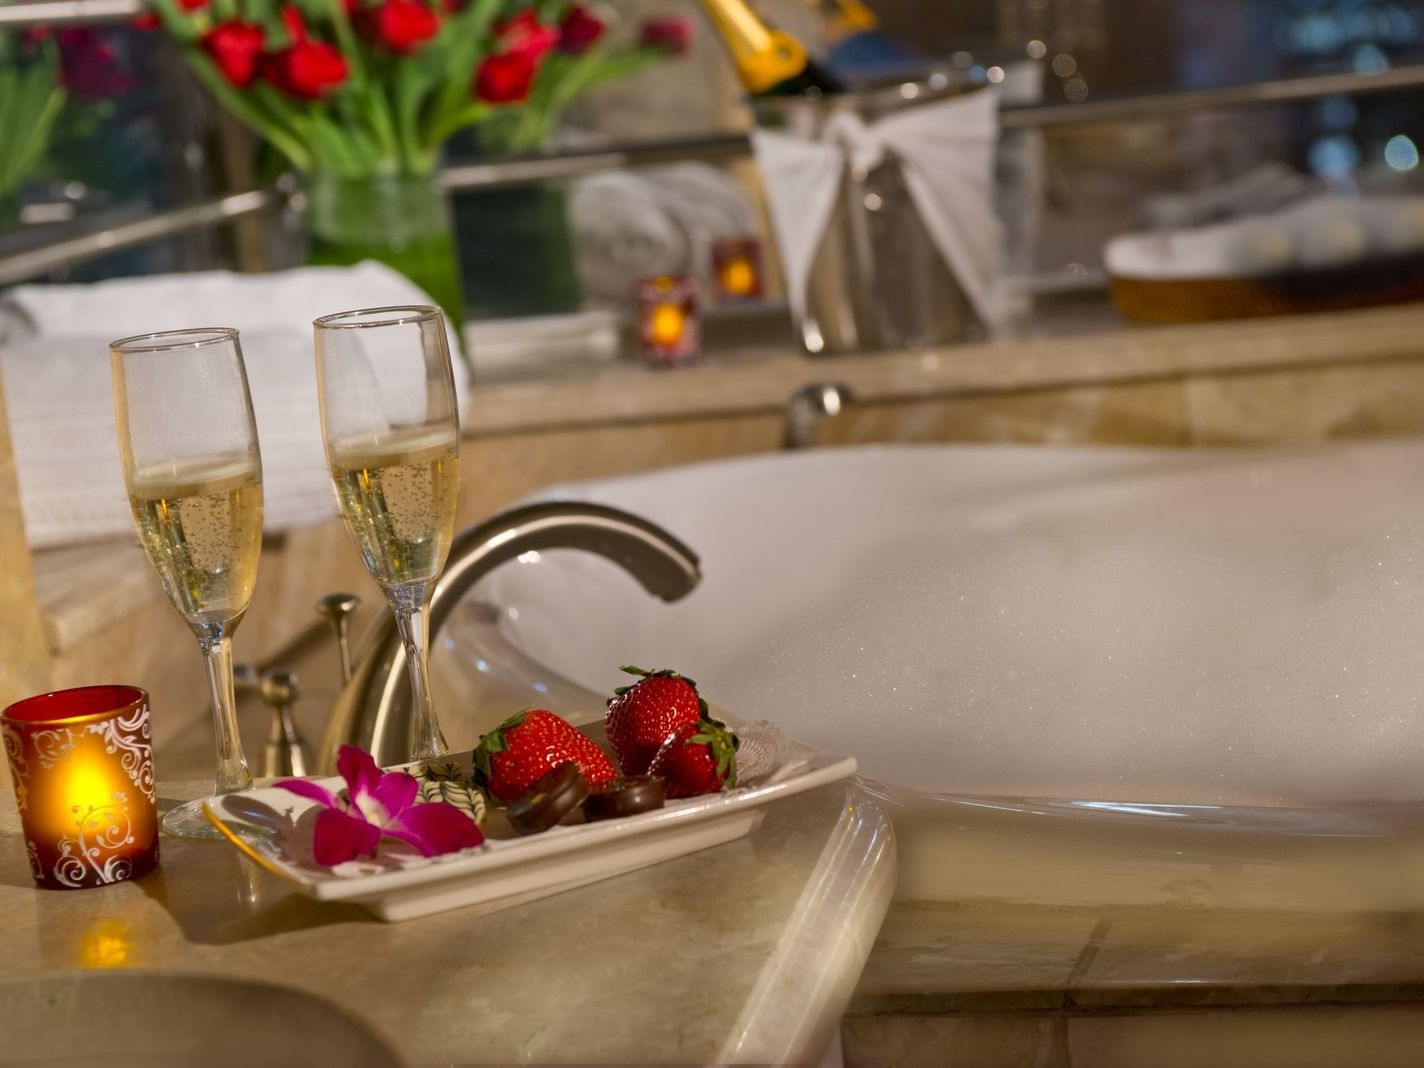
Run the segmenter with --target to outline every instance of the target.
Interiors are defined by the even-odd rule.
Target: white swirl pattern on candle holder
[[[27,778],[29,773],[28,763],[23,752],[23,742],[18,732],[4,723],[0,723],[0,738],[3,742],[4,751],[10,763],[14,777],[17,781],[23,778]]]
[[[51,730],[39,731],[30,736],[41,768],[48,770],[66,759],[76,746],[76,739],[70,727]]]
[[[99,736],[103,741],[106,753],[113,755],[121,750],[120,765],[130,779],[150,801],[155,801],[155,784],[149,739],[151,731],[146,703],[142,703],[126,718],[122,716],[89,725],[84,730]]]
[[[24,755],[23,741],[17,731],[0,722],[0,741],[3,741],[3,748],[10,765],[18,810],[22,816],[26,812],[27,806],[29,767],[28,762]]]
[[[120,791],[111,796],[115,804],[91,807],[76,821],[77,837],[65,836],[58,843],[60,856],[54,867],[54,875],[64,886],[83,887],[88,868],[92,868],[100,883],[107,884],[127,879],[132,871],[132,861],[130,857],[113,855],[116,849],[134,843],[131,821],[126,804],[128,796]],[[79,814],[79,807],[75,806],[72,811]]]
[[[33,877],[38,882],[43,882],[44,878],[43,868],[40,861],[38,853],[38,848],[34,842],[26,837],[25,842],[27,850],[27,854]]]

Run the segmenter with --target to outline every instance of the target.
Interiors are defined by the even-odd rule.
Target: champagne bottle
[[[844,84],[809,56],[803,44],[791,35],[768,24],[743,0],[702,0],[703,5],[727,48],[743,85],[753,96],[773,96],[816,95],[846,91]]]
[[[821,14],[830,41],[825,63],[838,75],[852,82],[874,82],[897,77],[919,78],[933,65],[927,56],[890,37],[881,30],[879,17],[860,0],[807,0]]]

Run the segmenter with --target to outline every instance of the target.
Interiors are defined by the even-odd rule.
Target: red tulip
[[[533,10],[525,10],[515,17],[499,25],[496,30],[501,53],[523,56],[537,66],[540,60],[559,43],[560,33],[555,27],[540,23]]]
[[[345,82],[349,75],[349,66],[343,54],[330,44],[309,39],[299,11],[289,6],[282,9],[281,17],[293,41],[288,47],[264,58],[261,71],[268,80],[293,97],[305,100],[320,99]]]
[[[209,0],[178,0],[179,6],[186,11],[194,11],[202,9],[208,6]]]
[[[360,22],[363,32],[390,52],[397,54],[409,54],[420,45],[436,36],[440,27],[439,19],[433,10],[420,0],[383,0],[378,6],[361,13]]]
[[[81,98],[104,99],[120,96],[134,88],[136,80],[124,71],[106,30],[93,27],[68,27],[58,30],[55,36],[60,55],[59,82],[73,94]]]
[[[474,86],[475,95],[486,102],[500,104],[521,102],[527,98],[539,66],[545,56],[559,43],[560,33],[555,27],[540,23],[533,10],[526,10],[496,27],[496,39],[500,50],[485,59],[478,68]]]
[[[264,32],[260,26],[235,19],[217,25],[201,38],[201,45],[210,56],[224,77],[233,85],[240,88],[250,85],[256,77],[259,59],[264,45]]]
[[[527,98],[539,62],[525,54],[511,52],[489,56],[480,65],[477,72],[474,89],[477,96],[488,103],[501,104],[521,102]]]
[[[640,38],[643,47],[663,50],[676,55],[684,54],[689,50],[691,42],[691,28],[687,20],[678,18],[657,18],[647,20],[643,23]]]
[[[263,74],[268,80],[293,97],[304,100],[315,100],[324,97],[347,80],[349,69],[346,59],[339,50],[324,42],[302,41],[268,57],[263,63]]]
[[[133,29],[141,31],[149,31],[157,29],[162,25],[158,16],[150,11],[144,11],[130,20],[129,25]]]
[[[605,23],[584,6],[576,4],[567,11],[560,25],[559,47],[561,51],[573,55],[581,55],[603,35],[605,28]]]

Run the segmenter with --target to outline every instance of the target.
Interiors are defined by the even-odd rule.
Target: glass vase
[[[554,185],[534,185],[468,191],[455,197],[453,211],[460,238],[461,265],[465,286],[466,305],[474,318],[498,318],[556,314],[577,311],[583,299],[575,271],[574,248],[564,188]]]
[[[433,175],[394,173],[355,177],[319,172],[308,175],[304,183],[306,206],[304,221],[310,240],[307,261],[313,265],[349,265],[368,259],[380,261],[405,275],[438,303],[457,330],[464,318],[457,256],[446,201]]]

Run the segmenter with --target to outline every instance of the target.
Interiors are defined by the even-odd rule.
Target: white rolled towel
[[[112,281],[84,286],[23,286],[9,292],[4,299],[8,328],[0,338],[0,366],[27,538],[32,547],[41,548],[132,534],[115,432],[108,342],[126,335],[201,326],[235,326],[240,329],[263,459],[265,528],[275,532],[314,522],[336,511],[327,475],[317,403],[311,320],[322,314],[356,308],[431,302],[429,297],[402,275],[374,262],[347,268],[305,268],[263,275],[209,272]],[[455,381],[463,406],[469,377],[462,360],[455,358]]]

